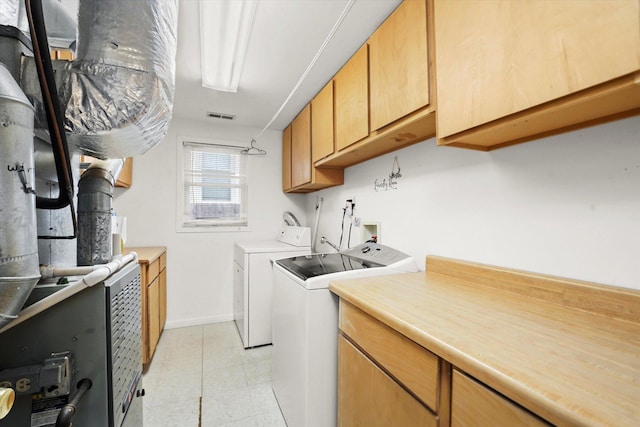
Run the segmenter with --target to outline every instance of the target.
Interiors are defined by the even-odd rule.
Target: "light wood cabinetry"
[[[492,0],[482,2],[435,0],[436,81],[438,104],[438,143],[486,150],[529,140],[550,134],[640,113],[640,4],[637,0],[587,1],[574,0],[507,2]]]
[[[311,100],[311,120],[312,126],[311,130],[312,152],[312,161],[313,163],[333,153],[335,149],[334,134],[334,100],[333,79]]]
[[[151,361],[157,344],[165,324],[166,320],[166,247],[133,247],[125,249],[125,253],[132,252],[137,252],[141,273],[142,303],[142,337],[143,347],[142,352],[143,364],[147,364]]]
[[[287,192],[308,192],[337,185],[341,185],[344,181],[344,174],[342,169],[316,169],[312,163],[312,117],[311,113],[312,105],[308,104],[301,112],[292,123],[283,133],[283,189]],[[287,188],[290,175],[291,186]]]
[[[368,41],[334,78],[336,86],[336,152],[315,162],[315,167],[348,167],[435,136],[435,113],[433,81],[430,70],[433,55],[432,42],[432,2],[425,0],[405,0],[398,7],[372,35]],[[365,104],[364,95],[356,96],[350,92],[364,93],[368,85],[369,107],[365,114],[363,107],[353,107]],[[364,74],[364,52],[368,49],[368,71]],[[343,117],[344,110],[350,112]]]
[[[117,178],[116,182],[116,186],[119,187],[130,188],[132,184],[132,180],[133,158],[131,157],[127,157],[123,167]]]
[[[526,410],[480,383],[455,369],[452,376],[452,404],[451,427],[473,427],[481,425],[542,427],[550,425],[530,413]]]
[[[291,124],[283,131],[282,152],[282,172],[283,182],[282,184],[284,193],[290,191],[292,187],[292,179],[291,175],[292,159],[291,146],[292,142],[291,135]]]
[[[397,8],[373,34],[369,40],[369,58],[370,120],[371,130],[377,130],[429,104],[429,62],[427,40],[427,4],[425,0],[408,0],[400,4]]]
[[[430,70],[433,55],[432,42],[432,2],[428,0],[405,0],[337,73],[311,103],[312,154],[313,172],[342,169],[435,136],[435,118],[433,81]],[[295,191],[310,191],[325,187],[304,185]],[[283,181],[287,180],[288,172],[286,164],[283,168]],[[334,142],[330,144],[329,131],[334,131]],[[329,125],[329,120],[334,121],[333,129]],[[334,110],[329,114],[329,105]],[[329,92],[333,84],[333,94]],[[316,128],[319,121],[321,128]]]
[[[335,114],[335,126],[336,150],[340,150],[368,136],[369,132],[368,71],[368,45],[364,44],[339,71],[334,78]]]
[[[390,374],[414,393],[417,398],[434,411],[437,411],[438,382],[439,378],[439,361],[438,357],[397,332],[346,302],[340,302],[339,330],[356,344],[374,360],[378,362]]]
[[[380,427],[412,427],[416,426],[429,427],[436,427],[438,424],[436,416],[404,389],[380,368],[343,337],[339,335],[338,342],[339,359],[338,410],[338,426],[343,427],[357,426]]]
[[[479,426],[610,425],[636,427],[640,418],[640,361],[640,291],[432,256],[427,256],[426,272],[333,281],[329,289],[340,297],[340,335],[417,400],[427,402],[394,364],[404,361],[406,371],[415,375],[433,372],[433,361],[417,359],[414,349],[430,353],[439,360],[436,406],[427,405],[437,417],[439,426]],[[363,370],[362,362],[354,358],[343,359],[339,355],[343,367],[338,375],[354,376],[350,369]],[[349,394],[375,394],[372,383],[363,380]],[[428,389],[433,390],[433,382],[428,376],[418,381],[418,385],[431,384]],[[347,414],[357,410],[367,419],[366,408],[347,410]],[[339,404],[352,405],[351,401],[339,398]]]
[[[291,147],[292,164],[291,165],[291,173],[292,187],[297,187],[311,182],[311,118],[310,105],[307,105],[293,121],[291,127],[292,142]]]

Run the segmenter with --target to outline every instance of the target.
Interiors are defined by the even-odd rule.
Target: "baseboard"
[[[171,329],[187,327],[192,326],[197,326],[206,324],[223,322],[232,321],[234,317],[232,313],[227,314],[197,318],[177,320],[168,320],[165,324],[165,329]]]

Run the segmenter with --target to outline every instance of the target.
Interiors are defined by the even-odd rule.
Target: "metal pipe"
[[[39,267],[34,181],[35,181],[33,153],[33,125],[34,115],[33,108],[5,65],[0,64],[0,253],[0,327],[15,318],[39,279]]]
[[[92,387],[92,381],[87,378],[81,380],[77,385],[78,390],[72,399],[65,405],[61,409],[56,420],[55,427],[70,427],[72,424],[72,419],[75,414],[77,405],[84,396],[87,391]]]
[[[321,244],[327,244],[337,251],[338,252],[340,252],[340,248],[336,245],[331,242],[323,236],[322,238],[321,236]]]
[[[60,190],[57,198],[50,198],[36,197],[36,207],[43,209],[58,209],[70,206],[72,218],[74,222],[74,237],[76,231],[73,201],[74,192],[71,167],[67,141],[63,123],[64,114],[61,108],[56,86],[45,27],[41,0],[25,0],[27,16],[29,23],[30,31],[39,83],[53,151]]]
[[[111,259],[112,253],[111,209],[113,188],[117,177],[124,164],[123,158],[105,161],[95,160],[83,174],[79,182],[78,197],[78,214],[77,265],[82,266],[102,264]]]

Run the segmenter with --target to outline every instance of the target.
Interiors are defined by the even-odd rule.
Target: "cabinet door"
[[[438,137],[443,138],[538,106],[546,108],[543,104],[640,70],[640,29],[638,0],[603,0],[503,1],[497,0],[465,1],[435,0],[436,81],[438,104]],[[564,123],[558,114],[540,122],[538,132],[548,131],[546,121],[559,121],[558,126],[575,124],[586,111],[579,111],[578,117],[571,123]],[[496,138],[499,142],[500,135],[484,135],[482,139]],[[526,121],[518,122],[519,127],[531,126]],[[510,138],[528,136],[515,133]],[[574,108],[586,110],[578,104]],[[526,129],[529,134],[536,129]],[[501,129],[512,133],[513,129]]]
[[[291,148],[291,180],[292,188],[311,182],[311,122],[310,105],[308,104],[294,120],[291,126],[292,143]]]
[[[368,72],[368,45],[366,44],[361,47],[334,77],[336,150],[340,150],[368,136],[369,131]]]
[[[431,427],[437,427],[437,418],[424,406],[381,370],[342,336],[338,338],[339,365],[338,382],[338,426],[343,427],[357,426],[380,427],[395,426],[393,427],[412,427],[416,426]]]
[[[158,342],[160,333],[160,312],[159,308],[160,302],[160,292],[159,277],[156,277],[147,288],[147,310],[148,332],[148,360],[151,360]]]
[[[427,43],[427,13],[426,0],[405,0],[374,33],[369,40],[369,80],[371,109],[370,113],[371,131],[377,130],[398,119],[416,110],[429,104],[429,63]]]
[[[456,370],[453,370],[451,427],[469,427],[482,425],[493,426],[517,426],[540,427],[549,425],[516,404],[498,394],[481,384]]]
[[[292,184],[291,177],[291,124],[283,131],[282,154],[282,163],[283,191],[287,191],[291,189]]]
[[[318,94],[311,102],[311,125],[312,163],[334,153],[334,108],[333,81],[330,81]]]
[[[133,158],[128,156],[125,160],[123,167],[119,173],[115,185],[117,187],[130,188],[132,184],[132,178]],[[81,159],[81,173],[84,171],[83,167],[92,163],[96,158],[82,154]]]
[[[160,332],[163,330],[166,322],[167,290],[166,268],[159,273],[159,328]]]

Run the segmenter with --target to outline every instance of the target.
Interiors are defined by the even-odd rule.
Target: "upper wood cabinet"
[[[525,141],[558,132],[639,113],[640,107],[640,2],[636,0],[583,1],[579,0],[533,1],[467,1],[435,0],[436,81],[438,104],[438,143],[486,150]]]
[[[283,133],[283,191],[288,192],[305,193],[328,187],[344,184],[344,174],[342,169],[316,169],[311,162],[312,140],[312,127],[311,104],[308,104],[301,112],[292,123]]]
[[[311,130],[312,152],[312,163],[334,153],[334,144],[334,108],[333,81],[330,81],[316,96],[311,102],[311,120],[312,126]]]
[[[371,130],[377,130],[410,113],[429,104],[429,64],[427,40],[427,5],[425,0],[405,0],[373,34],[369,40],[369,60],[370,118]]]
[[[115,187],[130,188],[132,184],[132,178],[133,158],[128,156],[125,160],[123,167],[119,173],[118,177],[116,178]],[[87,155],[81,155],[81,173],[84,172],[85,168],[95,160],[95,158]]]
[[[311,108],[309,103],[294,120],[291,126],[292,143],[291,144],[291,156],[292,160],[291,167],[291,179],[292,187],[296,187],[311,182]]]
[[[341,150],[369,135],[368,66],[368,45],[364,44],[341,69],[334,78],[336,150]]]
[[[282,172],[283,184],[282,182],[283,190],[286,192],[290,190],[292,186],[291,175],[291,163],[292,159],[291,154],[291,124],[283,131],[282,154]]]
[[[316,167],[348,167],[381,155],[433,137],[436,132],[433,81],[430,70],[432,62],[432,2],[428,0],[404,0],[373,34],[368,41],[334,78],[336,114],[336,153],[315,162]],[[348,91],[341,82],[346,76],[350,76],[361,92],[367,83],[369,98],[369,110],[366,117],[370,126],[365,130],[365,116],[359,116],[357,121],[350,116],[342,116],[345,110],[352,114],[353,108],[347,109],[344,105],[356,104],[354,95],[342,95]],[[363,55],[359,60],[364,63],[364,49],[368,47],[368,70],[366,78],[361,76],[365,65],[360,65],[357,73],[351,70],[358,61],[357,55]],[[357,123],[358,133],[351,129],[352,123]],[[345,128],[354,133],[342,137]]]

